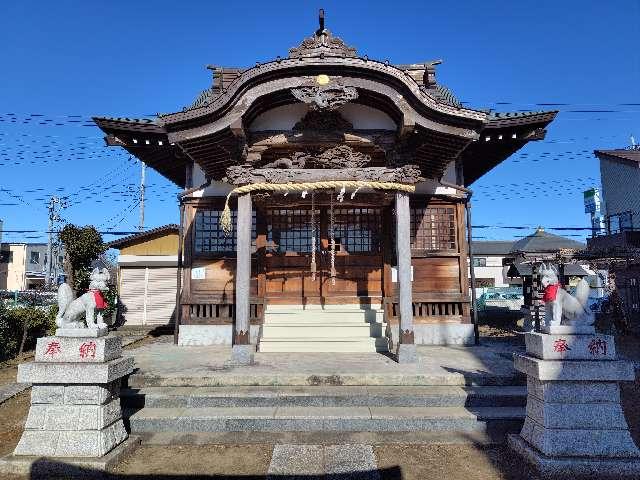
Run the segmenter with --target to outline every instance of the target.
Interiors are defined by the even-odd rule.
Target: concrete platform
[[[499,342],[487,342],[481,346],[417,346],[418,360],[415,364],[399,364],[383,353],[278,353],[256,352],[253,365],[244,366],[230,365],[231,347],[226,345],[191,347],[173,345],[171,337],[159,337],[157,341],[123,352],[124,356],[134,357],[134,372],[129,379],[129,386],[133,388],[167,386],[350,386],[399,385],[411,386],[428,385],[504,385],[525,384],[524,376],[514,369],[512,355],[514,351],[524,351],[524,346],[520,347]]]

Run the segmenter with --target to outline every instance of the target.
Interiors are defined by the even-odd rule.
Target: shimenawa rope
[[[395,190],[410,193],[415,192],[415,186],[411,185],[393,182],[367,181],[320,181],[316,182],[296,183],[287,183],[283,184],[273,183],[262,183],[250,184],[235,188],[227,195],[223,212],[220,219],[220,224],[226,236],[230,235],[233,230],[229,200],[232,194],[240,195],[249,193],[259,190],[277,192],[301,192],[305,190],[314,190],[342,188],[347,189],[353,189],[368,188],[380,190]]]

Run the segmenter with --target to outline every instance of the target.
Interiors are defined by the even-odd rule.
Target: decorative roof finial
[[[289,50],[289,58],[312,57],[356,57],[356,52],[355,48],[349,47],[339,37],[333,37],[330,31],[325,28],[325,14],[324,9],[320,8],[318,17],[319,27],[315,32],[313,36],[306,38],[299,46]]]
[[[319,36],[325,29],[325,13],[323,8],[319,9],[319,28],[315,34]]]

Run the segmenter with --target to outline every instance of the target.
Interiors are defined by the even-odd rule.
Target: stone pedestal
[[[593,327],[551,327],[544,333],[525,333],[526,355],[514,355],[515,368],[527,375],[527,397],[526,418],[521,433],[509,436],[509,445],[536,469],[542,478],[569,478],[576,476],[591,478],[640,478],[640,452],[631,438],[620,402],[619,381],[634,381],[633,363],[617,359],[613,336],[596,334]]]
[[[32,383],[31,405],[23,434],[14,452],[16,456],[79,457],[102,457],[128,438],[124,427],[119,396],[121,378],[132,372],[134,358],[122,358],[122,346],[120,337],[106,336],[106,332],[100,330],[74,329],[57,331],[55,336],[37,339],[35,362],[18,365],[18,381]]]

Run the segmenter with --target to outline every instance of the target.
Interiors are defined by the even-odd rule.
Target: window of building
[[[381,210],[372,208],[349,208],[347,209],[335,209],[334,222],[334,233],[336,240],[336,244],[340,243],[341,250],[353,253],[375,253],[380,251]]]
[[[473,266],[476,267],[486,267],[486,261],[487,259],[483,257],[474,257],[473,260]]]
[[[0,251],[0,263],[12,263],[13,259],[13,252],[11,251]]]
[[[310,253],[312,232],[311,225],[311,210],[307,209],[268,209],[267,242],[267,250],[276,253],[294,252],[301,253]],[[320,212],[316,209],[316,250],[320,245],[318,232]]]
[[[31,251],[30,256],[30,263],[33,264],[39,264],[40,262],[40,252],[36,251]]]
[[[624,212],[607,216],[606,219],[606,224],[608,233],[611,234],[619,233],[625,231],[633,230],[633,225],[632,212]]]
[[[493,278],[476,278],[475,283],[475,287],[478,288],[485,288],[494,287],[495,285],[495,279]]]
[[[233,209],[231,213],[233,228],[233,232],[228,236],[226,236],[220,224],[220,219],[222,214],[222,210],[208,210],[200,209],[196,211],[194,222],[194,252],[197,254],[217,254],[236,253],[237,231],[237,212]],[[252,218],[252,238],[255,238],[255,211]]]
[[[411,250],[426,251],[451,250],[457,250],[455,206],[436,206],[438,207],[416,208],[411,208]]]

